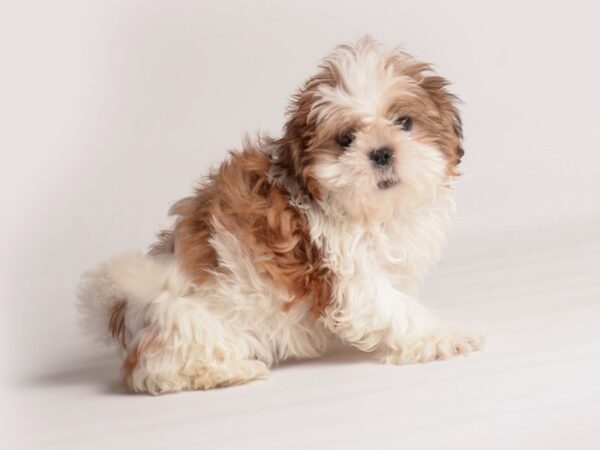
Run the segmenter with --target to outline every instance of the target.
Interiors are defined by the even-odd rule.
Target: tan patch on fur
[[[116,339],[124,348],[125,346],[125,337],[126,329],[125,324],[126,302],[120,302],[113,307],[110,311],[110,317],[108,327],[111,333],[112,337]]]
[[[122,369],[123,382],[126,387],[130,388],[132,383],[132,377],[134,372],[138,367],[144,355],[145,352],[152,352],[159,353],[163,348],[156,342],[156,338],[152,335],[148,335],[132,348],[123,362]]]
[[[315,117],[311,114],[319,87],[325,85],[334,86],[344,82],[341,75],[335,70],[335,66],[321,66],[322,71],[308,79],[302,88],[294,96],[288,112],[288,119],[284,127],[285,132],[282,138],[273,142],[278,148],[278,162],[289,170],[290,174],[295,177],[300,186],[313,198],[321,199],[321,193],[314,173],[313,167],[320,152],[334,152],[338,155],[341,151],[338,146],[329,144],[325,146],[315,145],[317,136],[317,128],[318,124]],[[320,124],[319,133],[326,132],[324,124]],[[338,132],[337,127],[331,126],[331,132]]]
[[[157,236],[159,240],[151,246],[149,253],[151,255],[155,255],[173,253],[174,251],[174,238],[172,230],[163,230]]]
[[[209,241],[214,232],[212,210],[218,201],[219,193],[211,176],[208,181],[198,188],[195,196],[182,199],[171,208],[170,214],[178,216],[172,237],[174,251],[180,263],[181,267],[191,275],[195,284],[199,285],[211,278],[210,272],[218,268],[218,260],[216,252]]]
[[[461,141],[463,136],[461,120],[456,106],[457,98],[446,90],[446,86],[450,83],[440,76],[426,76],[420,84],[420,85],[429,95],[436,107],[440,117],[431,125],[436,136],[436,144],[444,153],[448,159],[448,171],[450,175],[457,176],[458,174],[456,167],[460,162],[464,154]]]
[[[128,354],[123,363],[122,367],[123,381],[125,385],[129,387],[131,383],[131,379],[134,371],[138,365],[140,353],[139,349],[139,345],[136,345]]]
[[[276,285],[290,293],[288,306],[303,299],[311,300],[311,310],[320,314],[331,301],[332,274],[323,266],[322,255],[310,239],[307,219],[304,213],[290,203],[289,193],[268,180],[267,175],[272,163],[270,155],[248,144],[242,153],[231,152],[230,158],[197,190],[196,195],[178,202],[172,209],[173,214],[178,216],[173,233],[175,253],[182,268],[190,275],[196,285],[206,282],[212,272],[222,270],[216,253],[209,240],[214,235],[216,224],[237,237],[259,273],[270,278]]]

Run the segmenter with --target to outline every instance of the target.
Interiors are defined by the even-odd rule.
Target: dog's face
[[[306,189],[327,207],[347,215],[359,217],[376,217],[422,203],[425,198],[430,198],[456,174],[455,168],[462,157],[460,120],[454,105],[454,97],[445,90],[446,80],[431,74],[430,67],[401,52],[382,52],[371,39],[363,39],[355,46],[341,46],[323,62],[319,73],[307,81],[292,106],[283,141],[287,147],[282,155]]]

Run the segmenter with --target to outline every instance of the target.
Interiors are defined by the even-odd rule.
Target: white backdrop
[[[88,342],[78,339],[73,307],[74,289],[81,270],[118,251],[146,247],[160,228],[169,224],[165,212],[174,201],[188,194],[198,177],[224,157],[227,149],[238,147],[243,133],[265,130],[277,135],[282,125],[288,98],[328,51],[338,43],[356,39],[368,32],[387,45],[400,45],[419,58],[433,62],[438,71],[453,82],[452,89],[462,99],[465,136],[464,176],[458,185],[459,208],[450,244],[450,255],[482,252],[492,240],[508,254],[525,246],[529,236],[538,236],[540,248],[552,246],[556,231],[600,239],[600,85],[598,8],[590,1],[384,1],[81,1],[19,2],[3,6],[0,15],[1,213],[2,338],[6,368],[2,376],[21,381],[94,355]]]

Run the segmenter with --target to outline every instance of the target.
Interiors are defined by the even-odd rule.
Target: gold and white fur
[[[267,175],[270,182],[289,193],[289,202],[306,217],[310,240],[320,252],[324,266],[334,275],[330,302],[318,316],[312,311],[310,301],[298,301],[287,307],[292,293],[257,269],[255,256],[242,238],[213,216],[210,243],[217,257],[219,270],[214,270],[203,284],[195,283],[178,259],[177,251],[151,254],[129,253],[118,256],[84,274],[77,294],[83,327],[105,341],[121,340],[127,386],[134,391],[156,394],[191,389],[204,389],[242,383],[268,375],[270,367],[283,360],[293,358],[312,358],[323,354],[333,344],[341,341],[371,354],[381,362],[399,364],[431,361],[479,350],[484,338],[441,320],[418,300],[418,283],[440,255],[453,206],[452,175],[448,173],[448,157],[432,139],[420,139],[417,119],[414,131],[400,131],[382,105],[389,103],[389,92],[417,88],[420,81],[411,75],[401,76],[386,65],[390,57],[400,64],[412,64],[416,61],[402,52],[383,50],[368,37],[353,45],[340,46],[324,62],[334,68],[342,83],[316,87],[310,113],[323,137],[350,116],[356,124],[352,145],[339,154],[324,151],[311,160],[311,171],[318,184],[321,196],[310,197],[295,178],[277,163],[281,152],[278,141],[263,139],[256,144],[274,163]],[[373,169],[368,152],[384,144],[394,149],[393,167],[389,169],[396,185],[382,190],[378,185],[383,175]],[[122,319],[117,337],[108,325]],[[127,307],[115,313],[115,305],[123,303]]]

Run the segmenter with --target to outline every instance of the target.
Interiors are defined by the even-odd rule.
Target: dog
[[[447,90],[448,81],[434,73],[431,66],[398,49],[385,48],[367,36],[355,43],[337,46],[292,99],[282,136],[249,138],[197,187],[195,194],[176,203],[169,212],[175,217],[173,228],[163,231],[148,253],[128,253],[115,257],[83,275],[78,290],[78,304],[84,329],[122,347],[124,381],[131,391],[154,394],[236,385],[267,376],[270,367],[282,360],[317,357],[339,342],[356,347],[384,363],[401,364],[439,360],[480,350],[484,337],[443,321],[418,301],[418,285],[428,268],[439,258],[454,205],[452,187],[462,155],[462,128],[455,96]]]

